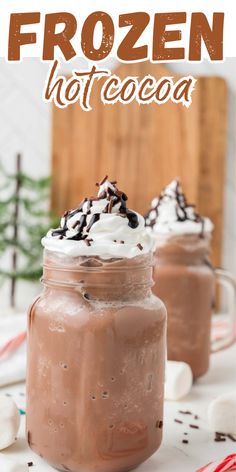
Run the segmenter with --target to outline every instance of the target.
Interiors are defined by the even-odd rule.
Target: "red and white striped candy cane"
[[[6,343],[0,348],[0,360],[6,357],[12,353],[23,343],[26,338],[26,332],[22,332],[15,336]]]
[[[219,462],[210,463],[207,465],[197,470],[196,472],[226,472],[235,470],[236,472],[236,454],[231,454]]]

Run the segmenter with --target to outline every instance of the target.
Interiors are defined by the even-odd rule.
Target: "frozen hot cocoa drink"
[[[152,239],[145,230],[143,218],[126,207],[127,196],[117,188],[116,184],[105,179],[100,185],[97,197],[84,200],[78,208],[65,213],[58,229],[50,231],[43,240],[44,254],[43,291],[29,311],[28,373],[27,378],[27,431],[29,444],[32,449],[59,470],[78,472],[116,472],[130,470],[145,460],[157,450],[161,443],[163,422],[163,397],[166,311],[162,302],[152,294]]]
[[[168,316],[167,340],[168,344],[168,359],[187,362],[191,367],[195,378],[201,376],[208,370],[210,349],[210,325],[214,295],[215,277],[209,260],[211,233],[213,226],[210,220],[197,214],[193,205],[189,205],[178,181],[174,180],[162,192],[159,198],[155,198],[152,202],[150,210],[146,216],[146,225],[149,233],[154,236],[156,247],[156,260],[154,274],[155,285],[153,290],[156,295],[161,297],[166,305]]]

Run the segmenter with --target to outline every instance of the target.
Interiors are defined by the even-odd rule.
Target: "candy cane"
[[[221,461],[216,463],[210,463],[203,467],[197,470],[196,472],[226,472],[236,470],[236,454],[231,454]]]
[[[4,358],[11,354],[14,351],[23,343],[26,338],[26,332],[22,332],[20,333],[11,339],[4,345],[0,348],[0,359],[4,357]]]

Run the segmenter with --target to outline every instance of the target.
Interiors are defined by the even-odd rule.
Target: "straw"
[[[203,467],[197,470],[196,472],[226,472],[236,470],[236,454],[231,454],[219,462],[210,463]]]

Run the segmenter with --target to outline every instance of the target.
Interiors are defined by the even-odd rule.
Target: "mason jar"
[[[165,353],[166,311],[162,301],[152,294],[152,255],[148,254],[132,258],[103,260],[98,257],[69,257],[55,252],[44,250],[43,291],[30,308],[28,320],[27,426],[28,443],[34,451],[59,470],[78,472],[120,472],[132,469],[150,457],[161,446],[163,419],[163,396]]]
[[[167,351],[169,360],[183,361],[189,364],[192,370],[194,378],[200,377],[208,371],[211,347],[215,350],[228,346],[235,337],[235,278],[224,270],[215,270],[210,263],[211,233],[205,233],[204,235],[194,234],[174,235],[176,236],[156,235],[156,243],[154,277],[154,293],[162,299],[166,306],[168,315],[167,332]],[[228,292],[229,310],[229,332],[225,339],[215,340],[211,345],[211,321],[215,299],[216,282],[225,286]]]
[[[197,235],[185,235],[168,238],[158,237],[155,258],[154,280],[155,280],[154,292],[165,300],[168,316],[167,343],[168,360],[183,361],[189,364],[195,378],[200,376],[207,372],[209,366],[210,342],[211,316],[215,290],[215,277],[209,261],[210,238],[206,237],[201,238]]]

